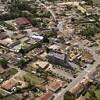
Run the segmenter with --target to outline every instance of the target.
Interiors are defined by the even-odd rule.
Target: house
[[[72,46],[67,50],[68,52],[70,62],[71,61],[75,60],[75,59],[81,55],[82,51],[82,49],[77,47],[78,46]]]
[[[76,84],[73,88],[68,91],[70,93],[77,98],[78,97],[82,94],[84,94],[87,90],[88,87],[89,89],[90,83],[89,79],[85,79],[87,78],[83,79],[79,82],[81,83]]]
[[[83,50],[82,56],[81,60],[86,63],[92,64],[94,62],[93,55],[87,50]]]
[[[4,33],[0,33],[0,40],[2,40],[8,37],[9,36]]]
[[[35,62],[36,66],[37,66],[44,69],[48,67],[49,66],[48,62],[39,60],[37,62],[36,60],[36,64]]]
[[[97,71],[94,71],[90,77],[93,81],[94,82],[100,84],[100,67],[99,67],[95,70]]]
[[[1,56],[1,57],[5,59],[11,64],[16,64],[17,61],[21,58],[21,54],[17,54],[12,52],[9,52],[5,54]]]
[[[2,45],[7,47],[8,45],[13,43],[14,42],[11,38],[7,37],[9,38],[6,38],[2,40],[0,40],[0,44],[2,44]]]
[[[52,100],[54,96],[53,97],[53,93],[51,93],[47,92],[49,93],[44,93],[44,94],[41,99],[42,100]]]
[[[32,50],[32,55],[35,56],[42,54],[44,51],[42,48],[36,48]]]
[[[18,28],[22,28],[20,27],[24,28],[27,27],[27,28],[31,26],[32,26],[32,25],[29,20],[24,17],[18,17],[20,18],[16,18],[15,21]]]
[[[56,93],[57,92],[62,88],[64,88],[68,85],[67,84],[66,82],[59,79],[56,79],[51,77],[47,79],[49,79],[49,82],[47,86],[46,87],[47,90],[51,91]]]
[[[10,77],[10,73],[4,72],[0,74],[0,78],[2,78],[4,80],[9,78]]]
[[[37,44],[37,41],[33,39],[29,39],[26,43],[28,44],[35,45]]]
[[[72,94],[76,97],[79,97],[81,94],[83,90],[83,85],[80,84],[78,85],[71,91],[70,90],[71,94]]]
[[[13,80],[7,80],[5,81],[1,84],[1,86],[2,88],[8,91],[12,91],[13,88],[14,90],[14,87],[18,84]]]
[[[12,43],[7,45],[9,48],[13,48],[15,46],[20,44],[20,41],[13,41]]]
[[[35,32],[29,32],[28,35],[29,37],[35,40],[43,40],[44,37],[39,34],[41,33]]]
[[[20,50],[22,46],[22,44],[19,44],[17,45],[12,48],[11,47],[11,51],[18,53]]]
[[[47,55],[48,61],[49,62],[56,65],[62,66],[68,68],[73,69],[70,65],[68,60],[69,60],[66,54],[55,52],[51,51],[53,52],[49,52]]]
[[[60,50],[61,48],[61,47],[55,44],[54,44],[50,46],[49,49],[56,50]]]
[[[22,37],[21,39],[20,37],[20,42],[22,43],[26,42],[25,43],[30,40],[29,39],[28,37]]]
[[[53,81],[55,82],[53,82],[48,85],[48,89],[52,91],[52,92],[56,92],[61,89],[61,87],[60,83]]]

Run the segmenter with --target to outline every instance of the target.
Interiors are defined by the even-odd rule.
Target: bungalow
[[[18,53],[22,46],[22,44],[19,44],[10,49],[12,51]]]
[[[32,55],[35,56],[39,55],[45,52],[44,51],[42,48],[36,48],[32,50]]]
[[[85,50],[83,50],[82,56],[81,60],[86,63],[92,64],[94,61],[93,56],[89,51]]]
[[[30,38],[37,40],[43,40],[44,37],[39,34],[41,33],[35,32],[29,32],[28,35]]]
[[[100,67],[96,69],[97,70],[93,72],[91,76],[90,76],[92,80],[96,83],[100,84]]]
[[[55,44],[54,44],[50,46],[49,49],[54,50],[60,50],[61,48],[61,47]]]
[[[3,55],[2,54],[2,58],[6,59],[10,64],[16,64],[16,63],[21,57],[21,55],[20,54],[16,54],[12,52],[9,52],[7,53]]]
[[[18,17],[20,18],[16,18],[15,21],[18,28],[28,28],[32,26],[32,25],[29,20],[24,17]]]
[[[53,97],[53,93],[51,93],[47,92],[49,93],[44,93],[43,98],[42,96],[41,100],[52,100],[54,96]]]
[[[48,67],[49,66],[48,62],[39,60],[37,61],[36,62],[36,66],[37,66],[44,69]]]
[[[84,93],[87,89],[88,87],[89,89],[90,84],[90,80],[85,78],[86,79],[83,79],[79,82],[81,83],[76,84],[73,88],[68,91],[70,93],[76,97],[76,98],[80,96],[81,94],[85,94]]]
[[[0,78],[4,80],[9,78],[10,77],[10,73],[4,72],[0,74]]]
[[[61,85],[57,82],[53,81],[55,82],[53,82],[48,85],[48,89],[52,91],[52,92],[56,92],[61,89]]]
[[[57,91],[58,93],[61,88],[65,88],[67,85],[67,83],[66,82],[59,79],[51,79],[50,81],[49,79],[49,83],[46,88],[46,89],[56,93]]]
[[[0,40],[2,40],[8,37],[9,36],[4,33],[0,33]]]
[[[8,91],[13,92],[11,91],[16,90],[14,88],[16,87],[17,83],[13,80],[8,80],[4,81],[1,85],[2,88]]]
[[[9,38],[6,38],[2,40],[0,40],[0,44],[1,44],[7,47],[7,45],[12,44],[14,42],[11,38],[7,37]]]
[[[7,45],[9,48],[13,48],[15,46],[20,44],[20,41],[13,41],[12,43]]]

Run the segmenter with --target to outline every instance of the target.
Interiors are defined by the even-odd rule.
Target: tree
[[[23,55],[25,54],[25,50],[22,48],[18,51]]]
[[[45,35],[44,34],[43,41],[43,42],[48,43],[49,43],[49,40],[47,36]]]
[[[86,38],[93,36],[94,36],[95,32],[96,32],[96,28],[95,25],[86,25],[82,30],[80,33],[81,33],[81,35],[88,37]]]
[[[18,66],[22,68],[25,64],[27,62],[23,59],[22,59],[18,61],[17,64]]]
[[[64,100],[75,100],[74,96],[69,93],[65,93],[64,98]]]
[[[0,65],[3,67],[7,67],[8,61],[6,59],[2,58],[1,60],[0,58]]]
[[[95,92],[92,90],[90,90],[89,93],[90,96],[89,97],[90,100],[97,100],[97,98]]]

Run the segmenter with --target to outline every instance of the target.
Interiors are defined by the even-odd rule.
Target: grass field
[[[92,91],[94,91],[97,98],[96,100],[100,100],[100,89],[96,89],[96,86],[94,85],[92,85],[91,88]],[[88,98],[90,95],[88,91],[85,96],[86,97]]]
[[[16,74],[18,71],[18,70],[14,68],[10,68],[8,71],[8,73],[10,73],[12,75]]]
[[[43,83],[45,81],[41,78],[36,76],[35,75],[28,72],[27,72],[25,76],[24,77],[25,81],[29,82],[33,85],[39,85]]]

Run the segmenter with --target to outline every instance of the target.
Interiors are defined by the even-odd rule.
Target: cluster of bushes
[[[85,37],[89,38],[95,35],[95,34],[100,32],[100,22],[96,23],[86,24],[87,25],[83,26],[81,31],[82,32],[80,32],[82,36],[87,36]]]

